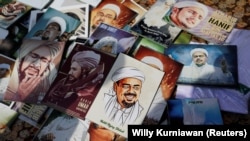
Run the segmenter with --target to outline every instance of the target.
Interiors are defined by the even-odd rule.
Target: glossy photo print
[[[43,40],[25,39],[22,44],[20,48],[17,52],[17,57],[9,83],[7,90],[4,96],[4,100],[8,100],[24,102],[31,103],[35,104],[40,103],[53,81],[57,73],[61,59],[64,48],[65,43],[61,42],[49,41]]]
[[[51,85],[42,102],[43,103],[52,107],[62,112],[66,112],[68,114],[79,118],[84,119],[87,113],[104,81],[104,80],[108,73],[112,65],[115,60],[115,57],[89,47],[80,44],[76,44],[74,48],[70,54],[65,61],[63,65],[59,71],[52,85]]]
[[[203,45],[199,44],[195,45],[190,44],[186,45],[174,44],[165,50],[165,54],[169,56],[175,60],[180,62],[184,64],[182,71],[178,80],[179,83],[190,84],[210,85],[225,86],[236,86],[238,82],[237,48],[235,45]]]
[[[182,29],[208,41],[211,42],[219,44],[223,44],[232,30],[236,24],[238,19],[222,11],[205,5],[199,2],[195,1],[177,0],[171,7],[162,18],[162,20],[172,25]]]

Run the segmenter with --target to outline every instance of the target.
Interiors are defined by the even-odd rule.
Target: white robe
[[[39,140],[43,135],[45,135],[49,133],[53,133],[53,134],[55,137],[56,138],[52,141],[84,141],[87,135],[88,125],[88,123],[82,120],[75,118],[66,118],[64,116],[58,117],[55,119],[45,127],[44,127],[38,135]]]
[[[210,65],[206,63],[206,64],[200,67],[196,66],[193,62],[190,66],[184,66],[180,75],[179,80],[181,82],[192,82],[190,83],[196,82],[201,83],[199,82],[206,84],[206,83],[213,84],[233,84],[234,82],[232,75],[230,72],[226,73],[223,73],[221,69],[221,68]]]
[[[105,113],[110,119],[111,120],[117,123],[117,124],[122,126],[128,124],[133,124],[138,117],[139,117],[141,112],[143,109],[139,103],[138,100],[135,104],[135,105],[129,108],[124,108],[122,109],[120,105],[117,101],[117,98],[115,93],[113,90],[109,93],[105,93],[104,95],[105,109]]]

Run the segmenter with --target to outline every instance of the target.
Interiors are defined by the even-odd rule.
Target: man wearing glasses
[[[41,99],[41,95],[46,93],[46,92],[52,83],[57,72],[56,65],[53,61],[59,55],[62,50],[62,44],[57,42],[53,42],[47,41],[25,40],[20,49],[11,78],[11,85],[9,86],[5,95],[5,99],[8,99],[16,101],[24,101],[30,103],[36,103]]]
[[[113,81],[113,87],[109,93],[105,93],[104,99],[105,105],[105,112],[108,118],[112,121],[116,122],[118,125],[131,124],[139,117],[141,112],[143,109],[139,102],[139,98],[141,93],[142,83],[144,82],[145,78],[144,74],[139,70],[137,68],[131,67],[123,67],[118,69],[113,73],[113,74],[111,78]]]
[[[92,32],[100,23],[104,23],[112,26],[113,25],[115,20],[116,20],[120,13],[120,9],[117,5],[113,4],[108,4],[104,5],[95,15],[94,14],[91,22],[91,26]]]

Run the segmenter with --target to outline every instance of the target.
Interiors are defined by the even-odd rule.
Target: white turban
[[[204,5],[198,2],[194,1],[183,1],[175,3],[174,7],[180,8],[189,7],[197,7],[203,10],[204,12],[204,17],[206,17],[208,13],[208,9],[207,6]]]
[[[104,46],[112,46],[112,52],[110,53],[117,54],[117,46],[118,42],[117,39],[111,36],[107,36],[102,38],[92,47],[95,48],[99,49],[102,48]]]
[[[71,62],[77,61],[76,62],[82,67],[87,67],[91,69],[97,67],[98,63],[99,65],[100,58],[101,58],[99,54],[97,54],[93,51],[80,51],[82,52],[77,52],[73,57]]]
[[[120,13],[120,9],[117,5],[113,4],[108,4],[104,5],[101,9],[108,9],[113,10],[116,14],[117,18],[118,17]]]
[[[203,48],[194,48],[193,51],[192,49],[190,53],[191,57],[192,57],[195,52],[201,52],[205,53],[208,58],[208,54],[207,50],[206,50]]]
[[[111,78],[114,82],[116,82],[122,79],[131,77],[134,78],[141,80],[143,83],[145,79],[145,78],[144,74],[139,70],[137,68],[131,67],[123,67],[121,68],[120,68],[114,72]]]
[[[145,56],[145,57],[141,59],[141,61],[147,64],[153,64],[157,66],[160,70],[163,70],[163,65],[161,61],[157,58],[152,56]]]
[[[2,63],[1,65],[0,63],[0,68],[1,68],[5,69],[10,70],[10,65],[8,64]]]
[[[66,28],[67,25],[65,20],[63,18],[59,17],[55,16],[57,17],[53,17],[48,21],[47,26],[51,23],[53,23],[54,22],[59,24],[60,25],[61,33],[61,34],[65,32]]]

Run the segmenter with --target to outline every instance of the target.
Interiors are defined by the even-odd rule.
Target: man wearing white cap
[[[222,83],[227,84],[232,83],[235,81],[234,80],[231,73],[227,68],[225,61],[226,60],[222,60],[222,64],[224,64],[221,68],[211,65],[207,63],[208,57],[209,55],[206,49],[202,48],[195,48],[191,50],[190,55],[192,58],[192,64],[191,62],[190,66],[184,66],[180,75],[179,80],[182,82],[193,82],[200,83],[198,82],[215,84],[218,83]]]
[[[113,25],[115,20],[116,20],[120,13],[121,12],[120,7],[114,4],[107,4],[105,5],[98,11],[97,12],[95,15],[91,15],[93,16],[91,23],[91,27],[93,31],[100,23],[104,23],[112,26]]]
[[[34,35],[38,37],[33,37],[33,39],[47,40],[52,41],[58,40],[59,36],[60,36],[65,32],[66,28],[67,25],[65,20],[61,17],[56,16],[54,17],[53,17],[47,22],[46,27],[42,32],[40,36],[40,34],[36,35]]]
[[[122,126],[128,124],[133,124],[138,117],[139,117],[141,112],[143,108],[139,103],[139,98],[141,93],[142,85],[143,81],[144,82],[145,78],[144,74],[139,70],[137,68],[131,67],[123,67],[118,69],[113,73],[113,74],[111,78],[113,81],[113,87],[109,92],[104,94],[104,96],[105,108],[104,106],[106,116],[112,121],[116,122],[117,124]]]
[[[93,48],[101,49],[100,50],[105,52],[115,54],[116,56],[117,52],[118,44],[118,40],[115,38],[111,36],[108,36],[101,38],[98,42],[93,45]]]
[[[1,63],[3,64],[0,64],[0,100],[2,100],[2,96],[5,92],[7,88],[9,82],[11,70],[10,69],[10,65],[5,63]]]
[[[172,22],[175,25],[181,28],[185,28],[188,29],[196,27],[207,15],[208,13],[208,8],[204,5],[198,2],[194,1],[182,1],[174,4],[174,5],[170,11],[171,12],[167,20],[168,21]]]
[[[62,104],[62,106],[66,106],[67,104],[71,105],[73,103],[79,104],[75,101],[80,97],[93,97],[94,91],[95,93],[95,88],[103,77],[104,65],[103,63],[100,63],[100,60],[101,56],[93,51],[81,51],[79,52],[78,52],[72,57],[70,69],[67,76],[59,81],[57,83],[51,90],[49,93],[49,98],[51,102],[54,102],[59,105]]]

